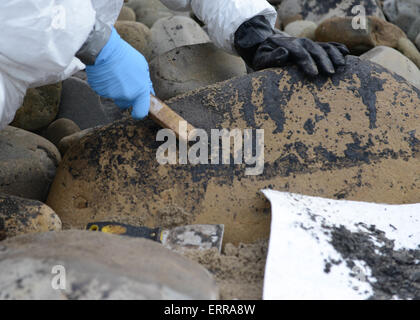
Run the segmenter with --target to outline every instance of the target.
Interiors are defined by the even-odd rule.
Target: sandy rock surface
[[[225,223],[225,242],[249,242],[268,237],[270,217],[269,204],[258,191],[267,188],[326,197],[393,203],[409,203],[419,201],[417,175],[419,142],[416,133],[419,129],[420,92],[400,77],[375,64],[348,56],[347,66],[330,79],[323,76],[310,81],[294,68],[274,69],[252,74],[207,87],[167,101],[171,107],[198,128],[263,128],[265,132],[265,161],[263,174],[256,176],[245,176],[245,165],[160,165],[156,160],[156,152],[161,143],[154,141],[159,127],[150,121],[138,125],[129,119],[117,122],[98,131],[70,149],[61,164],[47,202],[58,214],[65,225],[82,229],[93,220],[112,220],[150,226],[156,226],[162,208],[181,208],[193,217],[191,223]]]
[[[226,245],[223,253],[219,254],[217,250],[199,251],[186,251],[182,254],[190,259],[199,263],[209,270],[213,274],[220,289],[220,299],[227,300],[237,299],[242,300],[258,300],[262,299],[265,265],[267,254],[267,241],[264,240],[249,244],[241,244],[237,246],[230,244]]]
[[[39,201],[26,199],[3,194],[0,194],[0,241],[11,237],[30,233],[34,233],[52,231],[61,231],[61,221],[52,209]]]

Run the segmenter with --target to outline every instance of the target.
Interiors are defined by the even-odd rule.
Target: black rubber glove
[[[259,70],[272,67],[281,67],[289,63],[293,63],[299,66],[307,75],[315,76],[322,72],[331,75],[335,73],[335,67],[346,65],[344,56],[350,53],[345,45],[337,43],[325,43],[315,42],[306,38],[297,38],[291,37],[284,33],[272,29],[270,24],[264,16],[257,16],[242,24],[235,33],[234,45],[238,53],[253,70]]]

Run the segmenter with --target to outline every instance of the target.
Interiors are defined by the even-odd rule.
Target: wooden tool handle
[[[149,115],[151,119],[164,128],[172,130],[176,135],[177,138],[186,142],[188,142],[188,134],[192,131],[196,129],[191,125],[184,119],[176,113],[168,106],[163,102],[153,95],[151,95],[151,103],[150,108]],[[186,130],[180,130],[180,122],[185,122],[187,127],[186,126]]]

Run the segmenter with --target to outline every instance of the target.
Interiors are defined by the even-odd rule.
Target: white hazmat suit
[[[85,42],[93,28],[97,18],[109,25],[115,24],[124,0],[5,0],[0,2],[0,131],[12,121],[16,112],[22,104],[27,88],[36,87],[57,82],[66,79],[79,70],[84,69],[84,65],[75,55]],[[229,52],[233,52],[234,33],[242,23],[258,15],[264,15],[274,27],[276,16],[276,10],[265,0],[160,0],[169,8],[177,11],[192,10],[207,26],[210,37],[216,45]]]

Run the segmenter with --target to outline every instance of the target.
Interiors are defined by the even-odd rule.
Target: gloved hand
[[[96,59],[95,64],[86,66],[86,70],[89,86],[99,95],[108,98],[112,98],[121,109],[125,109],[133,106],[132,115],[134,119],[140,119],[145,118],[148,114],[150,106],[150,93],[154,94],[153,86],[150,77],[148,64],[143,55],[122,39],[113,27],[108,41],[99,54]]]
[[[238,53],[252,69],[257,70],[273,67],[281,67],[290,62],[296,64],[307,74],[311,76],[315,76],[322,72],[331,75],[335,73],[335,67],[346,65],[344,56],[350,53],[345,45],[337,43],[319,43],[306,38],[297,38],[291,37],[281,32],[275,32],[268,21],[264,16],[257,16],[242,24],[235,34],[235,47]]]

